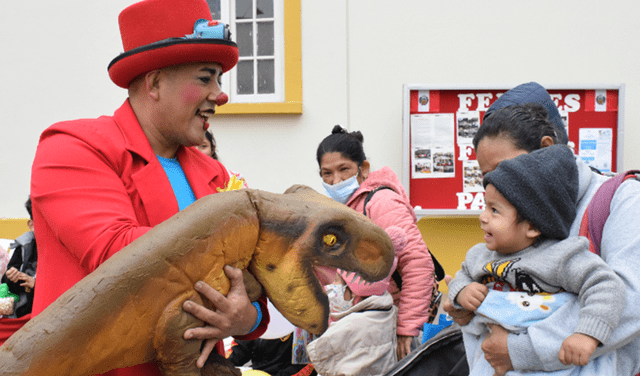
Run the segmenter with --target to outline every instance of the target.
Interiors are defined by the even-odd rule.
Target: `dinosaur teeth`
[[[360,276],[354,272],[349,272],[343,275],[343,277],[344,281],[350,284],[354,285],[367,287],[371,286],[371,283],[367,281]]]

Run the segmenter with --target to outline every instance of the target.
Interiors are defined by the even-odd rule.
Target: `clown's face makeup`
[[[209,119],[215,112],[215,107],[225,104],[228,100],[228,96],[221,91],[220,83],[222,72],[221,66],[216,63],[194,63],[164,68],[159,71],[156,82],[156,110],[153,121],[157,137],[162,144],[175,151],[178,146],[193,146],[200,145],[205,137],[204,133],[209,127]]]

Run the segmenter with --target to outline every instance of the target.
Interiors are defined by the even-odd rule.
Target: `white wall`
[[[222,161],[231,169],[243,173],[252,187],[278,192],[297,182],[321,189],[315,157],[316,147],[336,123],[364,132],[365,149],[374,169],[388,164],[401,177],[402,149],[402,84],[480,84],[513,86],[530,81],[556,85],[626,83],[624,158],[624,169],[640,168],[640,159],[636,140],[640,139],[640,108],[631,105],[640,100],[640,77],[636,65],[640,58],[640,22],[637,17],[640,5],[633,1],[538,1],[332,0],[302,0],[303,115],[219,116],[211,125],[218,142]],[[26,217],[23,204],[28,194],[30,170],[39,134],[50,124],[62,120],[111,114],[125,100],[126,92],[112,84],[107,75],[107,64],[122,50],[117,23],[118,12],[135,0],[61,0],[54,2],[38,0],[5,2],[0,7],[0,133],[3,144],[0,173],[3,178],[0,217]]]

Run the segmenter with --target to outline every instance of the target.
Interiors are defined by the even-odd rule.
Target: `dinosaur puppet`
[[[185,329],[204,325],[181,308],[186,299],[208,304],[193,288],[195,281],[202,280],[226,295],[231,285],[223,270],[225,264],[248,271],[260,284],[277,309],[293,324],[316,334],[322,334],[328,325],[328,301],[321,282],[326,268],[337,268],[354,272],[371,283],[387,276],[394,260],[393,244],[387,234],[366,217],[303,186],[292,186],[284,195],[249,189],[221,193],[204,197],[159,225],[117,253],[65,293],[8,339],[0,349],[0,368],[2,375],[90,375],[142,363],[156,362],[164,375],[200,375],[202,371],[195,366],[201,344],[201,340],[183,340]],[[201,374],[217,374],[206,367]]]

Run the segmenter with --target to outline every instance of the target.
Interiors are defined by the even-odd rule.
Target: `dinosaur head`
[[[368,282],[374,282],[387,277],[394,261],[394,250],[391,240],[384,230],[363,215],[316,192],[309,187],[293,186],[277,202],[269,203],[269,196],[259,196],[259,206],[270,208],[260,211],[260,238],[249,269],[264,288],[269,298],[280,312],[293,324],[315,334],[322,334],[328,326],[329,304],[323,285],[330,283],[334,277],[336,268],[355,273]]]

